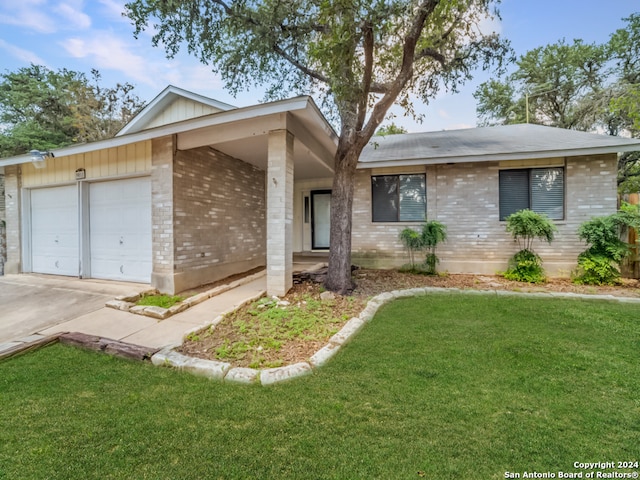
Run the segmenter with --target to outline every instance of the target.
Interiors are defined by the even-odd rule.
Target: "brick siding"
[[[209,148],[204,148],[177,152],[173,172],[173,217],[174,271],[178,273],[226,263],[249,262],[264,264],[266,244],[265,205],[265,172],[249,164]]]
[[[438,248],[437,254],[441,260],[440,269],[455,273],[493,273],[506,268],[509,257],[517,251],[517,246],[505,229],[505,222],[499,221],[498,177],[500,168],[499,162],[488,162],[429,166],[421,168],[427,177],[427,219],[440,221],[447,226],[448,240]],[[579,225],[590,217],[614,213],[617,207],[616,178],[616,155],[599,155],[586,157],[571,157],[565,160],[565,220],[555,222],[559,232],[551,245],[536,242],[533,247],[542,257],[549,274],[567,276],[575,265],[577,256],[585,247],[576,234]],[[398,237],[401,230],[408,226],[419,228],[421,222],[375,223],[371,222],[371,175],[379,173],[368,169],[358,171],[356,178],[356,191],[354,199],[352,249],[354,263],[369,266],[391,267],[407,263],[408,257]],[[419,173],[416,169],[396,169],[389,173]]]

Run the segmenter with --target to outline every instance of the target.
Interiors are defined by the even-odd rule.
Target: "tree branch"
[[[356,126],[356,130],[361,130],[366,117],[367,104],[372,82],[374,41],[373,26],[370,22],[366,22],[362,28],[363,32],[364,64],[364,69],[362,77],[363,90],[358,107],[358,116]]]
[[[272,46],[275,53],[283,59],[299,70],[304,74],[324,83],[329,84],[328,78],[318,72],[307,67],[284,50],[281,46],[275,43]],[[225,2],[221,0],[211,0],[216,4],[222,7],[225,11],[227,15],[233,18],[237,18],[250,25],[257,27],[261,26],[260,22],[258,21],[250,15],[241,15],[235,11]],[[326,31],[326,27],[316,24],[311,27],[316,31],[321,32]],[[280,24],[279,26],[282,31],[293,31],[294,29],[290,26]]]
[[[326,84],[329,84],[329,81],[327,77],[307,67],[301,63],[289,54],[276,44],[275,43],[272,47],[275,53],[281,57],[303,73],[313,78]]]
[[[402,65],[398,74],[395,79],[389,86],[382,99],[377,102],[373,109],[370,119],[360,133],[361,141],[368,141],[383,120],[386,113],[413,75],[413,67],[415,59],[415,54],[416,46],[424,28],[426,21],[433,12],[440,2],[440,0],[425,0],[420,5],[409,30],[404,40]]]

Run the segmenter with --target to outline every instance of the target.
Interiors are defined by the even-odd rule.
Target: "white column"
[[[280,296],[286,294],[292,286],[292,242],[293,206],[293,171],[294,167],[293,154],[294,136],[287,130],[269,131],[268,142],[268,162],[266,178],[267,189],[267,294]]]

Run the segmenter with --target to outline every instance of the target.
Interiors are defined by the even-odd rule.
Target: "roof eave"
[[[545,151],[529,152],[507,153],[480,155],[457,156],[430,158],[401,159],[395,160],[391,159],[372,161],[359,162],[357,168],[359,169],[425,165],[445,164],[517,160],[528,160],[550,158],[595,155],[614,153],[619,153],[640,150],[640,144],[634,145],[594,147],[579,149],[562,149]]]
[[[335,142],[337,138],[333,129],[326,120],[311,97],[301,96],[269,103],[240,108],[216,113],[142,131],[108,139],[84,144],[73,145],[51,150],[57,156],[66,156],[85,153],[98,150],[116,147],[170,135],[176,134],[195,129],[265,116],[298,111],[311,110],[323,127]],[[29,163],[31,160],[29,154],[0,159],[0,167]]]

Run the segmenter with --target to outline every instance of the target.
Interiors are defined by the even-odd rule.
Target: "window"
[[[562,220],[564,216],[564,168],[559,167],[555,168],[543,168],[508,170],[499,171],[499,198],[500,220],[504,220],[511,214],[523,209],[530,209],[538,213],[543,213],[553,220]]]
[[[426,179],[424,174],[415,174],[413,175],[390,175],[372,176],[372,216],[373,222],[423,221],[426,217]]]

